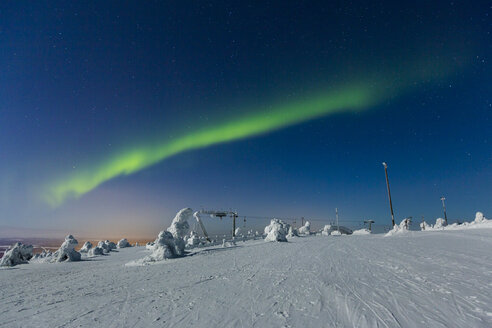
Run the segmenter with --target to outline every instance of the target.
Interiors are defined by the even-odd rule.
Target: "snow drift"
[[[25,245],[19,242],[17,242],[12,246],[7,249],[3,256],[0,260],[0,266],[8,266],[10,267],[15,265],[28,263],[28,262],[33,256],[33,245]]]
[[[371,234],[371,231],[365,228],[357,230],[356,230],[351,234],[356,235],[366,235]]]
[[[269,225],[265,227],[264,232],[266,234],[265,241],[273,241],[286,242],[287,238],[286,237],[289,231],[290,225],[278,219],[272,219]]]
[[[486,228],[492,228],[492,220],[485,218],[482,212],[476,212],[475,219],[471,222],[465,222],[461,224],[456,223],[446,226],[443,219],[441,218],[436,219],[436,225],[430,225],[424,222],[421,225],[421,230],[424,231],[455,230],[477,229]]]

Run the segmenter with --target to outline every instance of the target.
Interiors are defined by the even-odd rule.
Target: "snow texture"
[[[0,260],[0,266],[7,266],[11,267],[16,265],[28,263],[28,262],[33,256],[33,245],[25,245],[19,242],[17,242],[12,246],[7,249],[4,255]]]
[[[124,239],[119,240],[117,244],[117,248],[122,248],[131,247],[131,245],[126,238],[122,238]]]
[[[127,262],[139,259],[151,252],[142,247],[126,248],[107,256],[87,260],[79,264],[72,263],[24,265],[18,269],[0,269],[0,327],[133,327],[137,328],[158,327],[259,327],[263,328],[284,327],[416,327],[461,327],[492,328],[492,234],[490,229],[466,229],[407,233],[404,238],[384,238],[382,234],[352,238],[326,238],[314,236],[307,238],[294,238],[288,243],[268,243],[252,240],[241,243],[241,247],[223,248],[219,246],[193,249],[191,256],[147,266],[123,266]]]
[[[272,219],[269,225],[265,227],[264,232],[266,234],[265,241],[274,242],[272,241],[287,242],[287,238],[286,237],[289,231],[290,225],[278,219]]]
[[[77,261],[81,261],[81,254],[75,250],[75,246],[78,245],[78,241],[71,235],[66,235],[65,240],[57,251],[53,255],[51,258],[51,262],[62,262],[69,261],[67,262]]]

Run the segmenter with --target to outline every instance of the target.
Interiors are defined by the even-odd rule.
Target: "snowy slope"
[[[139,266],[126,266],[128,262],[140,259],[150,253],[143,247],[124,248],[106,255],[79,262],[30,264],[0,270],[0,327],[401,327],[492,327],[492,229],[460,231],[416,232],[390,237],[379,235],[297,237],[286,243],[257,241],[239,242],[237,247],[198,249],[191,256],[168,260],[153,265]]]

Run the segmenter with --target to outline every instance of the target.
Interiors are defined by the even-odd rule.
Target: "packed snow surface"
[[[0,270],[0,327],[257,327],[261,328],[278,327],[492,327],[492,229],[471,229],[456,231],[408,232],[388,237],[379,234],[347,236],[336,238],[317,236],[293,238],[287,243],[271,243],[260,240],[237,242],[235,247],[223,248],[219,246],[193,249],[188,255],[144,266],[124,266],[130,261],[140,259],[152,252],[142,247],[125,248],[107,255],[88,259],[84,256],[80,262],[25,264]]]

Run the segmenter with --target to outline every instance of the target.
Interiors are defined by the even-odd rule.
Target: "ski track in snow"
[[[197,249],[188,256],[145,266],[124,266],[129,262],[143,257],[149,253],[144,247],[127,248],[81,262],[30,264],[0,270],[0,327],[272,327],[492,327],[492,229],[478,230],[411,233],[387,238],[380,235],[298,237],[287,243],[268,243],[261,241],[237,242],[238,247]]]

